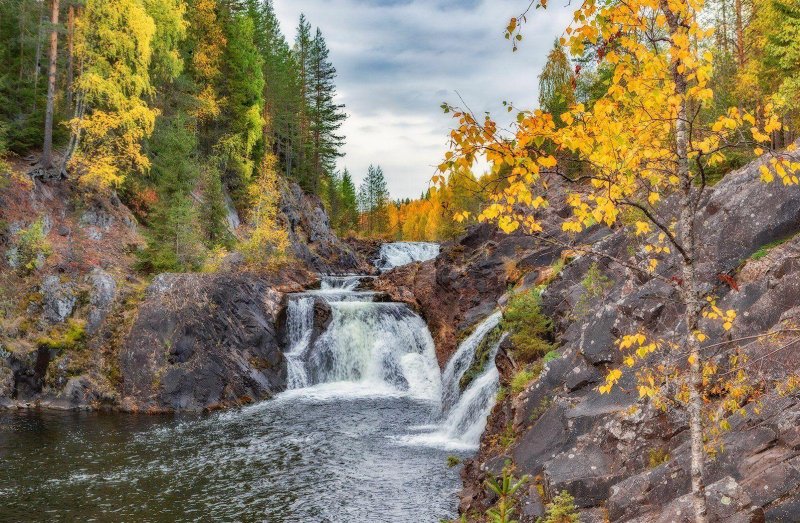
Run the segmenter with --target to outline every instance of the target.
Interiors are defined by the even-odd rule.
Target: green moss
[[[750,256],[750,260],[759,260],[767,256],[772,249],[781,245],[794,238],[795,234],[787,237],[771,242],[762,246]]]
[[[532,362],[551,351],[553,347],[552,343],[548,341],[552,328],[550,320],[541,313],[541,301],[540,294],[534,289],[512,296],[503,314],[502,329],[509,333],[513,347],[512,351],[516,360],[524,365]]]
[[[648,457],[648,468],[655,468],[664,463],[669,461],[670,457],[669,453],[665,449],[660,448],[656,449],[650,449]]]
[[[56,328],[51,331],[48,336],[41,337],[36,340],[36,343],[39,348],[52,350],[60,352],[67,351],[75,351],[84,349],[87,336],[85,329],[85,321],[71,319],[65,326]]]
[[[539,377],[543,369],[543,363],[541,360],[534,364],[523,367],[512,377],[510,385],[512,394],[516,395],[525,390],[530,383]]]
[[[499,326],[486,334],[476,349],[471,366],[466,370],[459,383],[461,390],[465,390],[473,380],[479,376],[484,370],[489,360],[493,349],[501,338],[503,332],[502,328]]]
[[[461,459],[457,456],[451,455],[447,457],[447,464],[449,468],[452,468],[459,465],[461,463]]]

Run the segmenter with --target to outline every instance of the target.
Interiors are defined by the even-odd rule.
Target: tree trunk
[[[41,66],[42,42],[42,34],[44,15],[44,0],[42,0],[40,7],[39,20],[36,41],[34,76],[33,112],[36,112],[38,97],[38,84]]]
[[[67,34],[67,62],[66,85],[66,101],[68,110],[72,110],[73,100],[73,64],[74,40],[75,6],[70,3],[68,9]]]
[[[699,197],[700,191],[693,191],[694,185],[689,166],[689,116],[687,94],[688,88],[687,71],[681,71],[681,63],[677,61],[672,64],[672,74],[675,85],[675,94],[681,100],[675,125],[675,148],[677,163],[677,175],[681,182],[681,192],[678,231],[683,248],[682,260],[682,295],[685,307],[686,333],[686,341],[690,357],[690,380],[689,419],[691,442],[691,469],[692,501],[696,523],[708,523],[708,513],[705,492],[704,465],[705,457],[702,416],[703,398],[703,386],[700,359],[700,344],[695,335],[699,321],[700,311],[700,291],[696,276],[695,258],[696,248],[695,218],[696,204],[695,198]],[[667,0],[661,0],[661,9],[665,14],[670,30],[670,36],[677,34],[681,29],[682,20],[673,12]]]
[[[742,0],[735,0],[735,13],[737,54],[739,67],[743,67],[746,59],[745,55],[743,14],[742,11],[743,7],[742,4]]]
[[[48,80],[48,88],[45,121],[43,153],[41,163],[47,177],[47,172],[52,168],[52,153],[53,131],[54,104],[56,85],[57,59],[58,34],[57,27],[59,19],[59,0],[52,0],[52,4],[50,46]]]

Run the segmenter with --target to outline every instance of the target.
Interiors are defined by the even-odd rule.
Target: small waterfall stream
[[[493,406],[499,386],[499,375],[493,360],[503,339],[493,339],[486,365],[462,393],[460,383],[476,357],[476,352],[486,338],[500,323],[502,313],[496,312],[483,320],[460,345],[441,374],[437,363],[434,343],[424,321],[404,304],[379,302],[376,293],[359,289],[365,276],[322,276],[321,289],[290,295],[287,314],[287,362],[289,395],[320,398],[364,396],[391,396],[406,397],[437,405],[438,416],[431,420],[433,424],[417,427],[415,433],[395,438],[400,444],[430,446],[461,450],[476,448],[486,424],[486,419]],[[320,299],[330,308],[331,318],[323,332],[315,333],[315,303]]]

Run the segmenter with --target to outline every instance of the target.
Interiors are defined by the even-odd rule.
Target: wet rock
[[[75,292],[75,285],[70,282],[62,283],[59,277],[54,275],[50,275],[45,277],[41,286],[43,315],[46,320],[52,323],[60,323],[65,321],[72,313],[77,302],[77,298]]]

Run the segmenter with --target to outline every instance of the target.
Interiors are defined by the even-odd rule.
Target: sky
[[[339,102],[345,104],[348,118],[342,130],[347,141],[339,167],[349,169],[357,184],[363,179],[370,164],[380,165],[384,171],[392,198],[417,198],[424,191],[447,150],[448,134],[454,120],[439,107],[444,102],[461,105],[459,95],[476,115],[488,111],[499,117],[504,114],[502,101],[513,102],[517,107],[534,108],[538,99],[538,76],[555,38],[561,35],[572,15],[564,0],[557,0],[545,11],[538,10],[529,16],[520,48],[515,54],[503,33],[509,19],[519,14],[527,5],[527,0],[274,0],[275,9],[287,38],[293,42],[299,17],[302,11],[313,26],[321,28],[331,53],[331,59],[338,72],[337,83]]]

